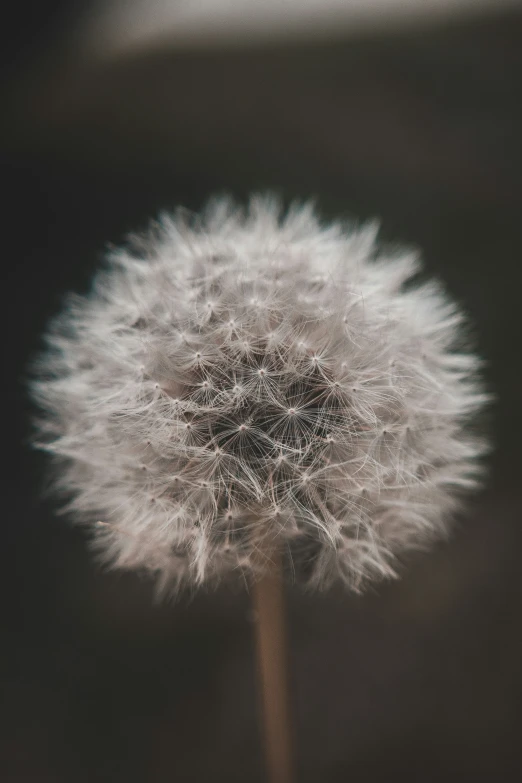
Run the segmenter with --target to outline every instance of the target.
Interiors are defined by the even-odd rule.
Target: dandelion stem
[[[263,730],[266,765],[269,783],[290,783],[294,780],[292,760],[292,749],[287,677],[287,660],[284,607],[284,588],[282,576],[282,558],[280,552],[272,553],[272,569],[253,585],[253,603],[256,615],[256,644],[258,668],[261,723]]]

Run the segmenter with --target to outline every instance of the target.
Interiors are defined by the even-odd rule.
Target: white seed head
[[[442,533],[463,491],[476,485],[483,443],[470,432],[467,424],[486,399],[477,380],[478,359],[462,348],[462,315],[434,283],[411,284],[418,263],[410,251],[388,258],[375,247],[376,226],[355,229],[336,223],[323,228],[310,205],[292,207],[284,215],[274,199],[254,197],[245,212],[224,198],[213,201],[198,220],[164,216],[154,236],[112,253],[88,296],[70,298],[68,310],[55,320],[48,334],[48,350],[39,358],[33,394],[41,409],[38,444],[60,460],[56,484],[68,497],[67,510],[93,525],[94,541],[105,561],[116,567],[152,571],[161,590],[173,590],[183,583],[214,580],[230,572],[263,570],[262,554],[282,546],[298,579],[316,587],[339,578],[356,590],[372,579],[393,576],[397,555]]]

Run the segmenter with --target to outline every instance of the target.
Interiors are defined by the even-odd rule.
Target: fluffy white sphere
[[[91,295],[70,298],[67,311],[56,319],[48,335],[48,349],[40,358],[33,393],[41,408],[38,444],[58,457],[57,485],[69,498],[65,509],[93,525],[95,543],[104,559],[114,567],[153,571],[160,589],[172,590],[182,583],[212,580],[236,569],[248,573],[264,570],[275,547],[281,547],[296,578],[311,585],[325,585],[338,578],[357,590],[370,579],[393,576],[396,555],[442,534],[462,492],[475,485],[483,443],[467,430],[468,420],[486,400],[476,379],[477,357],[463,350],[460,313],[435,284],[407,283],[419,268],[414,254],[381,255],[375,245],[375,225],[356,230],[337,223],[322,227],[310,205],[292,207],[285,215],[271,198],[252,198],[245,212],[226,199],[214,200],[199,219],[164,216],[152,235],[110,255],[107,268],[96,276]]]

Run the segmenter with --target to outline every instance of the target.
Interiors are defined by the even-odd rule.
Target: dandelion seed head
[[[114,567],[150,571],[162,590],[176,590],[181,584],[216,580],[228,573],[256,571],[264,567],[258,553],[281,545],[297,579],[311,586],[324,586],[338,578],[357,591],[370,581],[395,576],[397,557],[443,533],[463,494],[478,484],[484,444],[468,426],[486,400],[478,378],[479,360],[463,348],[462,315],[435,283],[410,283],[419,266],[409,251],[389,257],[377,247],[374,227],[323,226],[309,205],[291,207],[285,214],[272,198],[253,198],[245,211],[225,199],[214,200],[197,220],[165,215],[143,254],[143,242],[112,252],[89,296],[71,298],[67,310],[54,321],[47,335],[48,347],[38,360],[32,393],[40,408],[37,443],[60,462],[55,485],[67,497],[66,511],[92,524],[95,545],[103,559]]]

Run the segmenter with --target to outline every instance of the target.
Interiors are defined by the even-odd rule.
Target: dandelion
[[[65,497],[64,510],[90,525],[99,556],[112,567],[150,571],[160,593],[176,592],[181,585],[209,583],[239,572],[254,585],[267,764],[272,783],[289,783],[292,778],[290,722],[286,697],[283,606],[280,575],[283,565],[302,583],[317,588],[339,580],[359,592],[371,581],[395,576],[400,555],[444,533],[464,494],[478,484],[484,444],[469,425],[486,400],[478,378],[479,360],[465,348],[463,316],[436,283],[415,280],[419,267],[415,254],[406,251],[389,256],[376,245],[376,225],[359,228],[336,222],[323,227],[310,205],[293,205],[285,214],[273,198],[253,197],[245,211],[226,198],[213,200],[199,218],[164,215],[147,238],[134,238],[129,247],[111,252],[88,297],[73,297],[47,333],[47,349],[36,363],[32,392],[40,408],[37,444],[57,459],[56,487]]]
[[[410,251],[388,256],[376,247],[376,225],[350,229],[341,223],[322,226],[310,205],[293,205],[285,214],[273,198],[254,197],[245,211],[224,198],[212,201],[200,218],[164,215],[148,238],[135,238],[129,248],[112,251],[89,296],[69,298],[66,311],[54,321],[47,336],[48,347],[37,362],[33,394],[41,409],[37,444],[58,459],[56,486],[66,497],[65,509],[93,526],[94,543],[102,558],[113,567],[151,571],[160,590],[173,591],[186,582],[203,583],[240,570],[248,576],[265,571],[275,548],[281,550],[296,579],[311,586],[325,586],[337,579],[360,591],[369,581],[394,576],[399,555],[443,533],[463,493],[476,485],[483,444],[468,428],[469,421],[486,400],[476,376],[480,361],[463,347],[462,314],[434,282],[411,282],[420,267]]]

